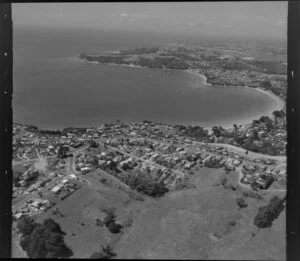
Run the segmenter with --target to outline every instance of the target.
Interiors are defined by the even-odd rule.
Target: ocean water
[[[233,87],[229,88],[206,86],[201,78],[186,72],[174,71],[165,71],[157,69],[135,68],[120,66],[84,63],[75,58],[82,52],[94,52],[159,45],[184,40],[173,36],[142,33],[133,33],[68,29],[32,28],[14,28],[14,83],[13,108],[14,122],[29,124],[33,124],[41,128],[58,129],[70,126],[98,126],[104,123],[119,120],[127,122],[141,121],[145,119],[158,122],[182,124],[196,124],[205,126],[220,125],[228,125],[267,112],[274,102],[270,97],[253,89]]]

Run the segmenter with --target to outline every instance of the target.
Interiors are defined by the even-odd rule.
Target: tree
[[[30,234],[33,230],[34,229],[36,224],[35,223],[33,219],[29,216],[28,215],[24,215],[19,219],[17,224],[17,228],[22,235],[26,236]]]
[[[254,141],[255,140],[259,140],[258,133],[259,132],[255,129],[253,129],[252,133]]]
[[[266,127],[268,131],[268,132],[273,129],[273,127],[272,120],[268,120],[266,123]]]
[[[42,224],[38,223],[33,223],[34,227],[30,233],[24,234],[20,241],[20,245],[30,258],[48,258],[69,257],[73,255],[72,250],[65,244],[63,236],[65,233],[61,229],[59,225],[51,219],[46,219]]]
[[[114,234],[120,233],[120,232],[122,228],[122,226],[118,224],[114,221],[115,222],[110,222],[108,226],[107,227],[110,232]]]
[[[270,80],[266,80],[264,81],[263,81],[261,85],[263,85],[261,86],[265,88],[268,89],[272,88],[272,85]]]
[[[277,124],[278,117],[279,118],[280,118],[282,114],[281,113],[280,111],[276,110],[274,111],[272,112],[274,113],[272,113],[275,118],[275,124]]]
[[[246,202],[243,198],[237,198],[236,201],[237,205],[241,208],[246,208],[248,205]]]
[[[103,251],[94,253],[89,257],[92,259],[111,259],[111,258],[116,256],[116,255],[113,251],[113,249],[108,245],[104,245],[106,246],[101,245],[102,250]]]
[[[217,137],[220,137],[221,133],[221,130],[218,128],[220,127],[214,126],[212,129],[213,134]]]
[[[69,148],[65,146],[60,146],[58,150],[57,157],[59,158],[63,158],[67,157],[67,153],[69,150]]]
[[[97,148],[98,146],[98,145],[93,139],[90,143],[90,147],[93,148]]]
[[[268,204],[265,206],[259,207],[259,209],[258,213],[255,217],[254,219],[254,223],[257,227],[262,228],[271,227],[273,222],[280,214],[284,209],[284,203],[286,199],[286,197],[285,196],[282,200],[277,196],[273,196],[270,200]]]

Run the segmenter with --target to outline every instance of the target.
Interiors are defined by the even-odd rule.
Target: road
[[[248,151],[248,154],[246,154],[247,150],[243,149],[243,148],[228,144],[224,143],[208,143],[197,141],[193,141],[192,144],[186,144],[181,147],[188,147],[192,145],[196,147],[201,146],[205,148],[206,147],[213,147],[217,148],[222,147],[226,148],[229,152],[236,154],[237,154],[242,157],[251,160],[273,160],[279,162],[286,163],[286,156],[274,156]],[[170,145],[170,143],[159,140],[159,142],[166,145]],[[158,141],[147,137],[146,139],[154,142]],[[140,135],[136,135],[142,138],[144,138],[144,137]]]
[[[222,147],[227,148],[229,152],[234,152],[232,153],[238,154],[243,157],[246,158],[250,159],[255,160],[255,159],[262,160],[262,159],[267,160],[269,159],[281,162],[286,162],[286,156],[274,156],[248,151],[248,154],[246,154],[246,150],[240,147],[237,147],[229,144],[215,143],[206,143],[206,145],[208,144],[209,146],[216,147]],[[205,143],[201,143],[202,146]]]
[[[50,187],[57,182],[59,182],[66,178],[66,176],[72,174],[72,173],[77,174],[75,171],[76,171],[74,167],[74,162],[73,158],[74,158],[74,154],[73,153],[73,157],[66,158],[66,171],[64,176],[55,178],[53,180],[40,190],[30,194],[26,197],[17,203],[13,205],[12,209],[13,211],[17,209],[21,206],[27,201],[39,195],[37,194],[41,192],[43,193],[48,192],[48,188]],[[72,151],[72,153],[80,152],[88,148],[89,146],[90,145],[86,145],[84,146],[79,148]],[[44,158],[49,158],[50,156],[46,157]],[[51,156],[52,158],[53,157],[55,156]],[[33,159],[36,160],[38,159]]]

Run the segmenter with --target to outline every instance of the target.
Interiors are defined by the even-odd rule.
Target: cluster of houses
[[[267,167],[261,168],[260,168],[256,165],[251,166],[243,165],[242,172],[243,176],[241,180],[241,182],[250,186],[255,189],[256,188],[263,189],[267,189],[271,186],[275,179],[278,175],[281,176],[286,174],[286,171],[283,169],[268,169]]]
[[[126,124],[118,122],[111,124],[104,124],[98,128],[90,128],[78,133],[68,133],[61,135],[46,135],[38,137],[39,141],[39,150],[43,153],[42,148],[48,153],[57,153],[58,146],[76,147],[79,143],[81,145],[96,141],[98,146],[98,139],[105,146],[100,150],[94,150],[81,152],[75,156],[75,168],[83,174],[88,173],[98,167],[105,169],[115,166],[122,171],[130,171],[136,168],[151,168],[150,173],[158,179],[163,179],[167,181],[169,177],[181,179],[183,177],[182,173],[188,173],[196,167],[224,168],[229,171],[234,170],[243,163],[243,158],[228,152],[224,149],[220,150],[215,149],[208,144],[201,147],[201,152],[196,150],[192,139],[186,137],[172,125],[155,123],[145,121],[142,123],[136,123]],[[267,131],[264,125],[258,125],[256,126],[240,126],[237,132],[251,135],[254,129],[256,130],[260,139],[265,140],[279,144],[286,145],[286,130],[278,125],[271,133]],[[62,185],[55,188],[53,192],[61,191],[63,187]],[[258,163],[269,164],[261,160],[257,160]],[[186,145],[190,146],[192,150],[186,149]],[[117,148],[113,151],[109,148]],[[225,140],[224,143],[231,143]],[[32,135],[32,139],[37,138]],[[218,139],[224,139],[223,136]]]
[[[23,215],[27,215],[30,216],[34,215],[39,214],[48,210],[52,205],[49,200],[45,200],[41,199],[37,198],[39,199],[31,199],[26,202],[27,203],[17,210],[13,211],[13,218],[16,220],[20,219]]]
[[[78,182],[73,182],[78,180],[78,176],[74,174],[70,174],[68,177],[62,180],[57,184],[53,187],[52,186],[51,192],[61,197],[59,198],[62,200],[69,196],[73,193],[80,188],[80,186]]]

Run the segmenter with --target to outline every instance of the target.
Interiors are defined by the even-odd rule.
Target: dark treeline
[[[270,200],[268,204],[265,206],[259,207],[259,209],[258,213],[255,217],[254,219],[254,223],[257,227],[261,228],[265,228],[273,226],[272,225],[274,220],[277,219],[280,214],[284,209],[284,204],[286,200],[286,196],[282,199],[281,199],[277,196],[273,196]]]
[[[137,55],[144,54],[155,53],[159,51],[159,48],[158,47],[154,47],[148,48],[142,47],[144,48],[138,48],[131,50],[122,50],[121,49],[120,54],[127,55],[132,55],[136,54]]]
[[[21,238],[20,245],[27,254],[29,258],[67,258],[73,255],[72,250],[66,245],[64,241],[64,237],[65,233],[61,229],[58,223],[57,223],[51,219],[47,219],[42,223],[36,223],[31,217],[27,216],[23,216],[17,223],[17,227],[22,236]]]

